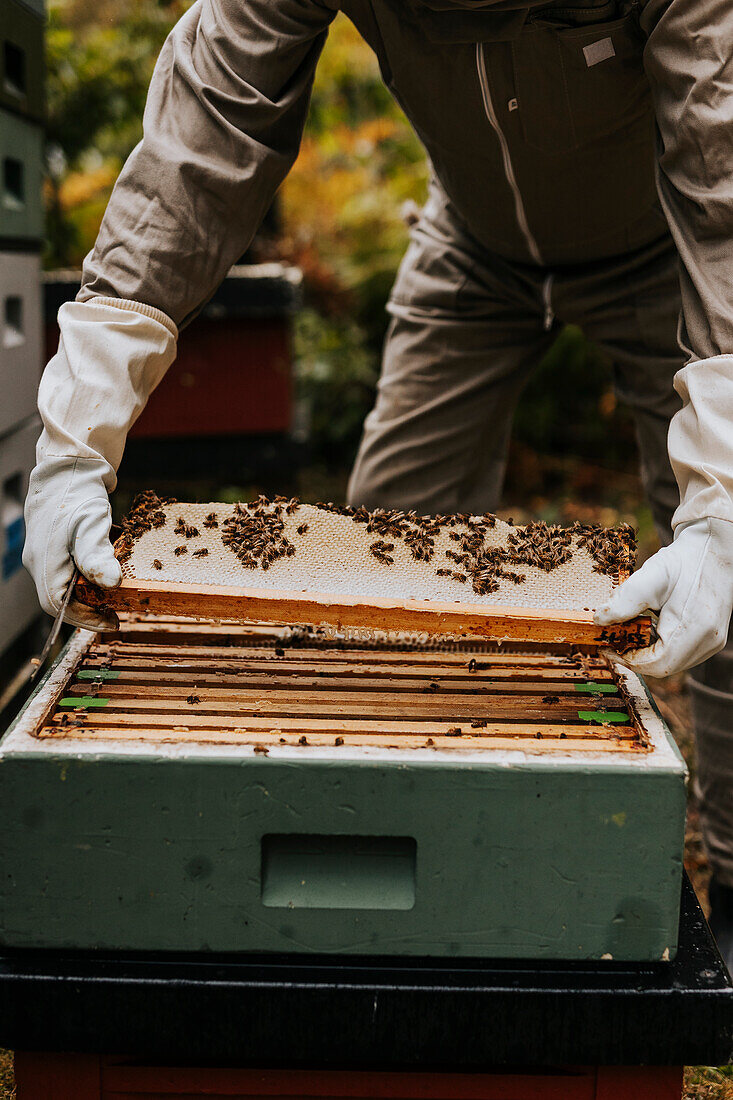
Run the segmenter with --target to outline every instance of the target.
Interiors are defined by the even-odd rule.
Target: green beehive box
[[[0,110],[0,238],[39,240],[43,233],[42,192],[42,165],[43,131],[39,125],[6,110]]]
[[[261,635],[226,636],[226,628],[171,624],[169,632],[134,625],[109,644],[81,632],[0,745],[0,819],[5,860],[0,888],[0,937],[4,947],[558,959],[663,960],[676,950],[685,803],[685,766],[637,677],[597,656],[426,651],[292,646]]]
[[[44,75],[45,63],[43,22],[36,13],[17,0],[0,0],[0,107],[20,114],[38,122],[42,120],[44,112]]]

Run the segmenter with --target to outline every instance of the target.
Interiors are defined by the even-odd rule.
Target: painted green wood
[[[59,706],[77,709],[100,708],[107,706],[109,702],[108,698],[97,696],[71,696],[61,698],[58,703]]]
[[[271,908],[402,910],[413,908],[416,898],[416,841],[411,837],[309,835],[298,833],[264,835],[261,847],[261,898],[264,905]]]
[[[624,712],[610,711],[600,709],[592,711],[578,711],[578,718],[582,721],[594,724],[622,724],[629,723],[630,719],[628,714]]]
[[[8,436],[36,413],[38,388],[44,363],[41,270],[41,254],[0,249],[0,449]],[[7,475],[0,471],[0,484],[6,484]],[[0,455],[0,466],[4,465],[4,456]],[[5,644],[5,637],[0,627],[0,636]],[[4,614],[0,608],[0,621]]]
[[[0,107],[19,113],[39,122],[43,118],[45,105],[44,99],[45,56],[44,51],[44,23],[35,12],[16,0],[0,0]]]
[[[685,804],[683,766],[678,762],[651,769],[529,758],[523,763],[487,759],[486,763],[398,761],[257,756],[240,751],[115,753],[92,745],[70,754],[45,741],[42,751],[13,751],[0,756],[0,833],[3,837],[3,871],[0,886],[0,940],[4,946],[149,950],[330,952],[366,954],[572,958],[658,959],[675,950]],[[387,871],[382,885],[375,865],[356,879],[361,905],[339,905],[339,890],[320,887],[321,906],[300,905],[286,884],[296,881],[298,841],[305,846],[315,838],[373,838],[378,845],[406,837],[414,841],[414,905],[400,909],[393,900],[410,888],[403,865],[396,886]],[[262,882],[264,837],[287,838],[276,884]],[[306,884],[314,863],[303,857]],[[374,906],[364,899],[371,878]]]
[[[46,11],[46,7],[45,0],[18,0],[18,3],[22,6],[26,8],[38,18],[45,21]]]
[[[20,541],[17,537],[19,530],[4,523],[0,527],[0,636],[4,645],[9,646],[41,614],[34,585],[30,576],[22,566],[20,559]],[[20,499],[24,498],[28,488],[28,479],[35,462],[35,447],[41,428],[40,418],[34,416],[19,427],[0,436],[0,486],[18,484]],[[2,841],[0,837],[0,853],[2,850]],[[0,264],[4,257],[0,253]]]
[[[0,237],[38,239],[43,233],[42,200],[42,155],[43,133],[41,127],[6,110],[0,110]]]

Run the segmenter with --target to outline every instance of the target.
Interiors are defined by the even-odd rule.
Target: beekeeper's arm
[[[640,19],[648,37],[644,60],[655,100],[659,135],[658,183],[661,201],[680,256],[683,312],[680,333],[689,362],[674,378],[684,406],[673,418],[669,435],[669,455],[680,490],[680,505],[673,518],[674,542],[652,558],[622,586],[596,619],[603,625],[630,618],[648,608],[659,611],[659,641],[630,659],[635,669],[661,677],[694,666],[720,650],[725,645],[733,604],[733,51],[733,6],[729,0],[646,0]]]
[[[108,494],[114,487],[127,433],[175,356],[178,331],[212,295],[230,267],[246,249],[297,154],[308,105],[315,66],[336,9],[323,0],[198,0],[177,24],[164,45],[153,75],[144,116],[144,136],[124,167],[111,196],[94,250],[86,259],[78,300],[60,308],[60,347],[43,374],[38,404],[44,426],[26,503],[26,541],[23,559],[35,581],[43,608],[56,613],[76,564],[91,581],[112,587],[120,581],[120,570],[109,541],[110,513]],[[67,619],[79,625],[98,626],[100,617],[78,605],[71,605]]]

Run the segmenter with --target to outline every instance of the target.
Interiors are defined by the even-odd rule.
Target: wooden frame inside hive
[[[123,565],[123,582],[117,589],[101,591],[82,579],[77,588],[78,599],[92,606],[120,610],[299,624],[395,630],[419,630],[429,634],[478,635],[495,640],[608,644],[619,650],[649,644],[653,633],[648,617],[605,630],[593,624],[593,611],[633,569],[634,532],[576,525],[566,529],[538,523],[516,528],[490,515],[419,517],[416,513],[304,505],[295,500],[261,498],[249,505],[190,504],[162,501],[150,493],[135,507],[115,548]]]
[[[509,749],[534,754],[610,753],[616,756],[649,752],[650,738],[641,714],[645,697],[637,678],[611,656],[590,648],[583,652],[557,646],[534,650],[517,645],[511,653],[481,643],[461,642],[430,647],[408,644],[368,645],[272,628],[148,618],[123,620],[119,635],[106,637],[80,631],[46,688],[46,709],[38,715],[33,737],[61,742],[102,742],[242,746],[242,750],[265,754],[284,751],[467,753]]]

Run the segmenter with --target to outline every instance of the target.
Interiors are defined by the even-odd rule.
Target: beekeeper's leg
[[[387,337],[376,403],[366,422],[348,493],[350,503],[416,510],[421,513],[495,510],[501,493],[513,413],[521,388],[555,337],[543,328],[541,277],[486,255],[457,226],[445,202],[434,194],[413,229],[411,242],[399,272],[388,307],[392,317]]]

